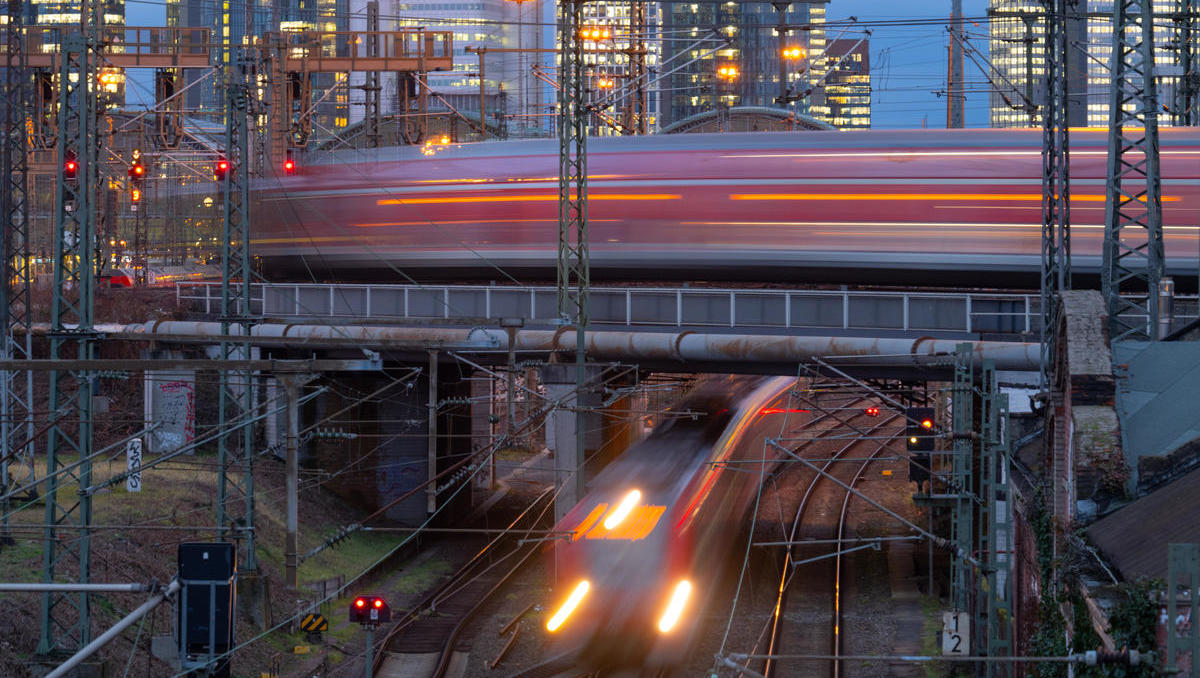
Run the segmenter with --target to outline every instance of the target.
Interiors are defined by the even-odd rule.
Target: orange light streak
[[[555,195],[523,195],[519,196],[486,196],[419,198],[385,199],[376,201],[378,205],[449,204],[524,202],[545,202],[558,201],[559,197]],[[587,199],[598,201],[650,201],[679,200],[683,196],[676,194],[589,194]]]
[[[963,200],[1017,202],[1042,201],[1041,194],[990,194],[972,193],[968,194],[944,193],[929,194],[913,193],[790,193],[765,194],[730,194],[730,200],[779,200],[812,201],[844,199],[858,201],[917,201],[940,200]],[[1076,195],[1071,196],[1071,201],[1086,202],[1104,202],[1107,198],[1102,195]],[[1162,202],[1181,202],[1180,196],[1162,196]],[[1139,202],[1145,202],[1145,197],[1140,197]]]

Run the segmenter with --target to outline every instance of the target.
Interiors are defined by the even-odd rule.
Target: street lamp
[[[806,49],[802,46],[794,46],[790,47],[784,47],[782,50],[782,57],[786,60],[796,61],[804,58],[808,55]]]
[[[801,98],[791,94],[788,81],[789,70],[787,62],[797,62],[807,58],[807,49],[800,45],[782,46],[779,67],[779,75],[780,93],[775,102],[783,107],[795,101]]]

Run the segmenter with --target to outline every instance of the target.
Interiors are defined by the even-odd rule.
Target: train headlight
[[[681,580],[676,586],[665,610],[658,623],[658,630],[663,633],[667,633],[675,628],[690,596],[692,585],[688,580]]]
[[[611,531],[622,523],[630,514],[638,504],[642,496],[640,492],[635,489],[626,494],[617,507],[608,516],[604,522],[604,528]]]
[[[568,598],[547,623],[546,627],[549,632],[555,632],[563,625],[585,597],[590,587],[590,583],[586,580],[581,580],[572,591]]]

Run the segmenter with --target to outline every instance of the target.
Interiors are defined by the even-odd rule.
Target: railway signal
[[[292,159],[290,156],[285,159],[283,166],[284,173],[289,176],[294,174],[296,169],[296,164],[293,158]]]
[[[923,407],[912,407],[906,409],[906,446],[910,456],[909,481],[917,483],[919,487],[930,475],[931,453],[934,449],[936,437],[935,412],[933,408]]]
[[[349,621],[367,626],[372,626],[391,621],[390,607],[382,597],[376,596],[359,596],[353,602],[350,608]]]
[[[65,179],[72,180],[77,179],[78,163],[75,153],[71,150],[67,150],[65,153],[65,157],[63,169],[63,175]]]
[[[128,172],[130,178],[137,186],[146,177],[146,168],[142,161],[141,152],[137,149],[133,149],[131,156],[131,163]]]
[[[224,158],[219,158],[214,166],[214,178],[216,181],[220,181],[224,180],[230,168],[228,160]]]
[[[878,416],[880,411],[877,406],[870,406],[865,409],[865,413],[867,416],[876,417]]]
[[[373,667],[374,631],[380,623],[391,622],[390,608],[382,597],[376,596],[358,596],[351,604],[349,611],[349,621],[360,624],[366,632],[366,653],[365,666],[367,678],[371,678]]]

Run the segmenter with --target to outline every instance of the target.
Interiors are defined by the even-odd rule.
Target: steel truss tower
[[[587,120],[589,115],[586,99],[583,50],[583,41],[579,33],[582,22],[583,0],[566,0],[559,3],[560,75],[558,128],[559,134],[559,224],[557,282],[557,298],[560,320],[565,324],[576,323],[582,332],[587,323],[590,270],[588,242],[587,203]]]
[[[1043,144],[1041,274],[1041,382],[1044,386],[1052,383],[1050,373],[1053,368],[1054,344],[1058,294],[1071,288],[1070,241],[1070,198],[1068,100],[1068,62],[1067,10],[1077,5],[1073,0],[1043,0],[1046,38],[1043,65],[1046,87],[1046,101],[1043,113]]]
[[[558,122],[559,140],[559,220],[557,274],[557,298],[560,321],[564,326],[574,324],[576,331],[576,353],[575,444],[579,454],[583,453],[585,441],[585,422],[582,407],[586,373],[585,335],[588,324],[590,274],[587,211],[587,123],[589,115],[586,98],[582,36],[583,0],[560,0],[558,4],[558,26],[560,57],[560,78]],[[572,477],[577,489],[575,496],[583,496],[583,466],[575,469]]]
[[[1175,20],[1176,26],[1176,56],[1180,71],[1179,79],[1175,92],[1174,120],[1176,126],[1195,126],[1200,124],[1200,110],[1197,110],[1197,98],[1200,93],[1200,73],[1196,73],[1196,60],[1194,41],[1196,37],[1196,9],[1194,0],[1179,0],[1179,11]]]
[[[1102,291],[1107,304],[1112,339],[1159,339],[1159,305],[1158,288],[1163,275],[1164,254],[1159,163],[1158,100],[1154,73],[1153,22],[1153,0],[1115,0],[1114,5],[1114,28],[1105,217],[1105,234],[1102,270]]]
[[[0,337],[0,358],[21,360],[31,358],[29,253],[28,156],[25,116],[33,108],[31,78],[21,37],[23,24],[23,0],[8,0],[7,10],[5,78],[3,93],[3,136],[0,140],[0,227],[3,239],[0,252],[4,262],[5,284],[0,285],[0,317],[4,323]],[[10,491],[13,480],[11,469],[21,467],[26,468],[27,480],[34,479],[33,446],[32,371],[22,373],[4,372],[0,377],[0,491],[5,497],[0,506],[3,517],[0,527],[0,540],[9,540]]]
[[[82,33],[69,33],[63,40],[60,58],[56,202],[54,256],[54,277],[50,337],[50,359],[94,359],[94,282],[96,250],[95,225],[97,188],[99,184],[98,133],[98,100],[87,88],[94,75],[94,54],[99,50],[100,2],[81,2]],[[50,372],[49,433],[47,446],[45,535],[42,582],[62,581],[71,560],[75,561],[78,583],[90,582],[91,475],[93,374],[85,371]],[[44,593],[42,600],[40,654],[81,648],[90,641],[90,617],[88,593]],[[68,177],[67,162],[74,163],[75,178]],[[60,495],[60,486],[72,489]]]
[[[249,343],[234,337],[248,337],[253,323],[250,306],[252,273],[249,252],[250,209],[249,176],[251,162],[249,142],[250,91],[247,72],[250,67],[244,52],[239,49],[234,51],[226,71],[227,86],[225,148],[228,167],[223,180],[224,202],[224,226],[222,247],[221,354],[222,359],[249,359]],[[220,375],[218,464],[221,470],[218,483],[217,526],[219,538],[244,537],[245,554],[240,560],[239,570],[252,571],[257,569],[255,546],[255,510],[253,480],[253,426],[250,422],[253,410],[253,372],[242,370],[224,370]],[[231,487],[241,491],[244,509],[236,527],[232,524]],[[235,465],[241,461],[240,473],[235,472]]]

